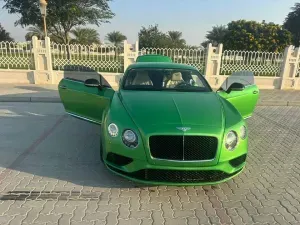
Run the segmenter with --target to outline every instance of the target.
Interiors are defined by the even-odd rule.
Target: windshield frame
[[[133,91],[172,91],[177,92],[179,91],[184,92],[202,92],[200,93],[207,92],[213,92],[213,91],[207,80],[205,78],[201,72],[196,69],[175,68],[167,67],[163,68],[159,67],[141,67],[137,68],[132,68],[128,70],[127,70],[122,79],[121,85],[120,86],[120,90]],[[179,70],[190,71],[195,72],[198,77],[201,81],[206,86],[207,90],[206,91],[202,91],[196,90],[198,91],[189,91],[182,89],[172,89],[174,88],[166,89],[143,89],[128,89],[125,87],[125,83],[127,78],[131,71],[136,70],[140,70],[138,69],[144,70],[143,69],[148,70],[146,69],[153,70]]]

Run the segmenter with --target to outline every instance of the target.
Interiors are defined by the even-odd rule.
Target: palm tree
[[[115,46],[114,53],[115,51],[115,58],[116,60],[119,50],[118,52],[118,47],[122,47],[121,46],[123,42],[123,41],[127,39],[128,38],[119,31],[114,31],[112,32],[111,32],[106,35],[106,39]]]
[[[128,38],[119,31],[114,31],[112,32],[111,32],[106,35],[106,39],[116,47],[119,47],[122,43],[123,41],[127,39]]]
[[[204,48],[202,46],[190,45],[189,45],[184,46],[188,49],[195,50]]]
[[[89,28],[76,28],[72,30],[71,29],[71,33],[75,38],[71,40],[71,43],[83,45],[88,45],[90,46],[94,44],[100,44],[100,41],[99,34],[95,29]],[[90,51],[90,47],[87,47],[87,52],[89,56]],[[79,46],[79,51],[81,54],[82,48],[82,46]]]
[[[220,26],[213,26],[211,31],[208,32],[206,36],[207,40],[202,43],[203,46],[206,47],[208,43],[212,43],[213,45],[217,45],[221,43],[223,43],[225,36],[228,30],[226,26],[222,25]]]
[[[89,28],[75,28],[75,29],[71,31],[71,35],[72,33],[75,38],[73,39],[72,40],[73,43],[85,45],[100,44],[100,41],[99,34],[95,29]]]
[[[43,26],[42,26],[34,25],[36,26],[32,26],[27,29],[28,32],[26,33],[25,38],[26,41],[31,41],[33,36],[36,36],[38,39],[43,40],[45,39],[45,35]],[[48,27],[47,33],[48,31],[48,35],[52,41],[56,43],[63,43],[63,39],[56,35],[53,35],[53,31]]]
[[[31,27],[30,27],[26,30],[28,31],[25,36],[26,41],[28,41],[32,40],[33,35],[34,36],[38,37],[38,39],[43,40],[41,39],[45,39],[45,34],[43,28],[42,28],[39,26],[33,26]]]
[[[186,45],[186,41],[182,38],[182,32],[176,31],[168,31],[167,35],[171,42],[171,47],[176,48],[181,48],[185,46]]]

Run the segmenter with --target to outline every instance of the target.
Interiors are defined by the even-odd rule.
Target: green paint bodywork
[[[102,117],[104,111],[110,103],[115,91],[109,88],[104,88],[101,90],[95,87],[89,87],[85,86],[83,82],[66,79],[63,79],[59,85],[59,92],[61,99],[66,111],[75,115],[85,118],[90,121],[96,123],[101,123]],[[62,88],[63,86],[67,87],[66,89]]]
[[[142,56],[138,56],[136,60],[137,63],[142,62],[167,62],[171,63],[172,61],[172,59],[166,56],[158,55],[144,55]]]
[[[218,170],[235,176],[245,167],[245,161],[237,167],[232,166],[229,161],[248,153],[248,137],[243,140],[239,138],[237,147],[232,151],[226,149],[224,143],[225,136],[229,131],[234,130],[239,134],[241,126],[247,126],[245,118],[251,117],[259,96],[258,87],[253,84],[245,87],[244,91],[233,91],[228,94],[224,91],[212,92],[181,92],[171,91],[167,92],[153,91],[123,90],[121,83],[118,91],[108,88],[88,87],[82,82],[67,79],[63,79],[59,84],[59,93],[66,111],[72,115],[101,125],[101,146],[104,163],[114,172],[135,181],[157,185],[163,184],[172,185],[202,185],[215,184],[232,178],[234,176],[215,182],[193,183],[180,183],[158,182],[139,180],[127,176],[126,174],[144,169],[179,170],[189,171]],[[176,161],[156,159],[151,156],[149,148],[149,137],[153,135],[184,135],[214,136],[218,139],[217,155],[213,160],[201,161]],[[124,78],[131,69],[144,68],[160,68],[197,70],[193,67],[169,62],[139,62],[129,66],[125,72]],[[122,134],[125,129],[131,129],[138,135],[139,145],[135,148],[130,148],[124,145],[122,139]],[[124,166],[114,164],[107,160],[108,152],[131,158],[132,162]],[[111,137],[106,129],[111,122],[117,124],[119,131],[118,137]],[[189,127],[192,128],[184,133],[175,127]]]

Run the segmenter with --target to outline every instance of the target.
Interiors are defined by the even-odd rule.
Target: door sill
[[[80,116],[79,115],[68,112],[66,113],[69,114],[69,115],[82,120],[97,124],[99,125],[100,123],[94,120],[93,120]]]

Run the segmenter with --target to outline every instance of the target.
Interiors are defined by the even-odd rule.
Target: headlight
[[[116,124],[112,123],[110,125],[109,123],[108,130],[108,131],[111,137],[116,137],[118,134],[118,128]]]
[[[245,140],[244,139],[247,137],[247,130],[246,126],[243,125],[240,129],[240,135],[241,139]]]
[[[228,133],[225,140],[225,146],[227,149],[233,151],[236,146],[238,142],[238,137],[235,131],[232,131],[228,132]]]
[[[138,143],[138,138],[134,131],[130,130],[125,130],[123,133],[122,139],[124,144],[129,147],[133,148],[137,147]]]

